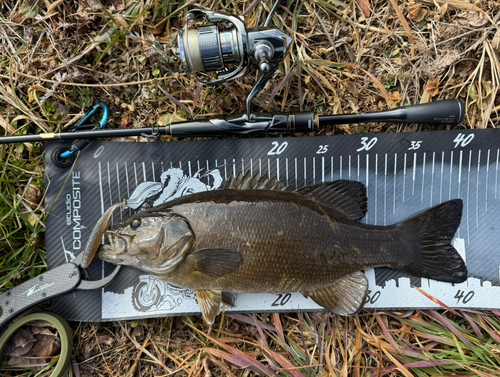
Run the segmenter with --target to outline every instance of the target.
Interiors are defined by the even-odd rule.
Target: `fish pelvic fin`
[[[204,320],[209,326],[213,325],[216,317],[219,312],[222,298],[222,294],[221,291],[211,290],[200,290],[196,291],[196,295],[199,306]]]
[[[296,190],[297,193],[310,197],[322,205],[336,210],[342,213],[352,220],[357,221],[364,217],[367,211],[367,195],[365,185],[357,181],[343,180],[338,180],[331,182],[321,183],[313,186],[309,186]]]
[[[335,314],[345,316],[351,316],[357,314],[363,307],[366,299],[368,288],[368,280],[362,272],[358,271],[342,278],[325,287],[308,292],[301,292],[306,298],[311,297],[313,301]]]
[[[453,238],[461,222],[463,203],[461,199],[455,199],[441,204],[419,213],[397,224],[396,227],[408,234],[411,254],[401,258],[399,269],[415,276],[453,283],[461,283],[467,279],[467,268],[464,261],[458,252],[451,244]]]

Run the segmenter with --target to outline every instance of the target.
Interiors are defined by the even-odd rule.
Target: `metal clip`
[[[81,118],[70,132],[74,132],[82,129],[86,129],[90,128],[95,129],[101,129],[105,127],[109,119],[109,107],[103,102],[99,102],[92,107],[85,115],[82,119]],[[83,142],[77,143],[78,141],[77,139],[73,144],[70,149],[60,154],[59,158],[63,160],[71,157],[80,150],[81,150],[90,142]],[[100,107],[103,113],[100,121],[96,124],[91,124],[89,123],[91,119],[95,114]]]

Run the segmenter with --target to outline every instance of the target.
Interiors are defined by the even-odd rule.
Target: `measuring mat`
[[[111,205],[127,200],[128,208],[116,210],[109,224],[116,224],[133,213],[191,193],[219,189],[230,176],[242,171],[275,177],[296,188],[339,179],[356,180],[366,185],[368,193],[368,213],[360,222],[378,225],[391,225],[416,213],[450,199],[461,198],[464,202],[462,222],[455,236],[454,245],[467,263],[469,279],[459,285],[414,277],[386,268],[369,269],[365,271],[371,286],[365,309],[425,309],[438,307],[435,303],[413,287],[417,287],[453,308],[500,309],[500,195],[499,191],[500,129],[472,130],[338,136],[216,140],[149,143],[93,142],[80,154],[74,166],[61,167],[54,163],[54,155],[70,145],[56,142],[47,143],[46,158],[47,207],[51,210],[46,223],[47,256],[50,268],[72,260],[84,247],[92,229],[99,218]],[[200,313],[193,292],[167,283],[130,268],[125,268],[110,284],[99,291],[75,291],[54,300],[54,310],[68,320],[97,321],[154,317]],[[299,293],[273,295],[237,294],[234,308],[226,308],[227,312],[305,311],[324,310],[310,299],[305,298]],[[86,271],[90,279],[97,280],[112,272],[113,266],[96,259]]]

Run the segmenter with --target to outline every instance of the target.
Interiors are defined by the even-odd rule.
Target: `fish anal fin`
[[[194,260],[196,271],[214,278],[218,278],[226,275],[232,272],[238,268],[242,260],[242,256],[238,251],[225,248],[206,248],[197,250],[189,255],[190,259]]]
[[[196,293],[197,300],[202,314],[203,318],[208,325],[212,326],[218,313],[219,313],[222,296],[221,291],[209,290],[197,290]]]
[[[363,307],[365,302],[368,289],[368,280],[362,272],[358,271],[342,278],[327,286],[308,292],[303,292],[304,297],[311,297],[317,304],[338,315],[349,316],[357,314]]]
[[[229,292],[222,292],[221,300],[224,305],[228,307],[234,307],[235,305],[236,294]]]
[[[352,220],[357,221],[364,217],[367,211],[367,197],[365,185],[357,181],[343,180],[337,180],[332,182],[321,183],[313,186],[308,186],[297,190],[296,192],[302,195],[310,197],[322,205],[336,210],[342,213]]]

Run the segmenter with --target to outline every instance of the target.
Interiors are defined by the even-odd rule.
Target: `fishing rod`
[[[384,122],[440,124],[456,125],[463,121],[465,113],[465,105],[459,100],[447,100],[424,104],[412,105],[384,111],[356,114],[330,115],[318,115],[311,112],[260,114],[251,113],[251,102],[273,76],[285,57],[292,39],[281,31],[269,25],[277,6],[276,2],[262,27],[247,28],[241,17],[207,10],[195,9],[188,11],[185,17],[185,28],[178,33],[178,55],[186,72],[194,74],[197,80],[208,85],[214,85],[240,78],[253,70],[258,71],[258,79],[246,99],[246,110],[244,114],[230,117],[188,121],[153,127],[125,129],[103,129],[109,117],[109,108],[102,102],[94,106],[70,132],[12,136],[0,137],[0,144],[60,140],[74,140],[71,149],[61,154],[60,158],[67,158],[87,145],[92,139],[134,136],[144,136],[157,141],[162,134],[177,137],[198,137],[288,135],[314,132],[327,125]],[[100,124],[89,124],[90,119],[100,107],[104,111]]]
[[[459,100],[447,100],[407,106],[385,111],[355,114],[333,115],[325,115],[319,116],[311,112],[264,114],[239,115],[232,118],[213,118],[206,120],[197,120],[174,123],[164,126],[124,129],[106,129],[102,128],[86,131],[78,131],[77,127],[74,132],[46,133],[31,135],[9,136],[0,137],[0,144],[60,140],[111,138],[133,136],[143,136],[155,139],[162,135],[177,137],[196,137],[241,136],[290,135],[297,133],[306,133],[318,131],[321,127],[329,125],[380,122],[443,124],[455,125],[463,121],[465,113],[463,103]],[[102,125],[88,124],[87,127],[98,126]],[[100,102],[99,106],[106,106]]]

